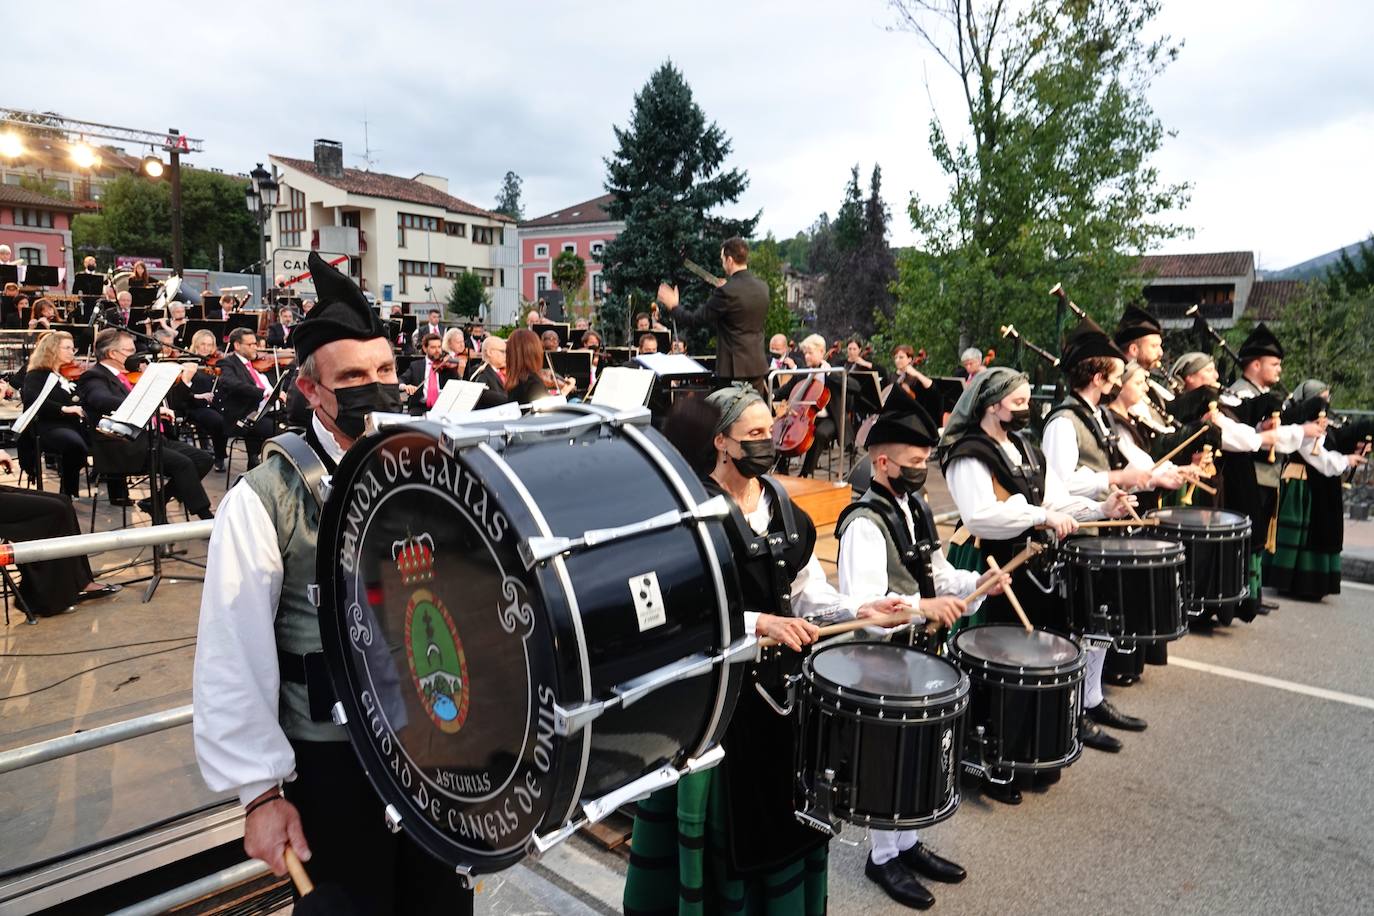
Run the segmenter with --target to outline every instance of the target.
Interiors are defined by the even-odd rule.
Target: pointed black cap
[[[1065,344],[1061,368],[1066,370],[1087,359],[1095,357],[1114,357],[1125,361],[1126,357],[1108,337],[1099,325],[1090,318],[1085,317],[1069,335]]]
[[[359,287],[352,280],[330,265],[317,252],[311,251],[307,262],[317,293],[317,304],[298,324],[292,335],[298,362],[303,361],[321,346],[339,340],[365,340],[387,336],[386,329]]]
[[[1284,355],[1283,347],[1275,336],[1262,321],[1252,331],[1242,344],[1238,353],[1239,359],[1242,364],[1263,356],[1273,356],[1282,359]]]
[[[869,432],[864,446],[869,448],[883,444],[906,444],[918,446],[934,447],[938,440],[938,430],[928,413],[923,409],[904,385],[899,384],[892,387],[877,420]]]
[[[1146,310],[1134,305],[1127,307],[1120,320],[1114,338],[1116,345],[1123,348],[1130,342],[1147,335],[1162,335],[1163,331],[1162,327],[1154,316]]]

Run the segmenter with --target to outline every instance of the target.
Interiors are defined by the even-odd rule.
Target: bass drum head
[[[441,861],[476,873],[499,870],[523,858],[529,837],[563,816],[580,759],[554,732],[554,703],[565,683],[583,679],[573,652],[557,653],[546,589],[517,557],[518,531],[533,530],[525,504],[505,484],[490,452],[472,447],[451,455],[439,447],[439,427],[417,423],[388,428],[355,444],[334,474],[319,533],[320,628],[337,698],[347,719],[346,729],[373,786],[407,833]]]
[[[1161,526],[1187,530],[1237,530],[1248,526],[1250,520],[1245,516],[1228,510],[1197,507],[1169,507],[1152,510],[1146,513],[1146,517],[1158,519]]]
[[[909,646],[874,642],[849,642],[829,646],[814,653],[807,661],[807,666],[819,688],[828,693],[845,696],[862,704],[864,700],[881,701],[883,706],[921,706],[947,702],[967,691],[967,682],[959,669],[942,659]]]
[[[964,629],[955,635],[952,641],[954,649],[961,655],[994,667],[1017,669],[1061,669],[1081,660],[1081,650],[1073,641],[1054,633],[1038,629],[1028,633],[1022,627],[1006,625],[987,625]]]

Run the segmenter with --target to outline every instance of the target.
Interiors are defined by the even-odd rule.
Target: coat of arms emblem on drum
[[[462,642],[455,623],[441,600],[429,588],[419,587],[410,595],[405,614],[406,651],[413,685],[430,719],[444,733],[453,734],[461,729],[468,715],[470,700],[468,670]],[[430,581],[433,577],[432,539],[426,533],[416,537],[409,537],[393,546],[393,554],[405,584],[410,585]]]

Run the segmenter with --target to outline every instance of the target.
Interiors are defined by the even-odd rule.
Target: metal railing
[[[264,861],[249,860],[114,912],[110,916],[155,916],[210,895],[216,894],[257,878],[270,874],[270,870]]]
[[[192,705],[179,707],[143,716],[0,752],[0,775],[9,772],[134,738],[187,724],[192,721]]]
[[[212,519],[159,525],[148,527],[0,544],[0,565],[28,563],[101,553],[118,549],[170,544],[174,542],[209,539],[214,523]]]
[[[837,417],[837,440],[840,450],[840,468],[839,481],[845,481],[851,469],[848,465],[848,455],[846,439],[848,382],[849,372],[848,366],[837,366],[812,368],[806,367],[787,369],[779,368],[771,370],[767,376],[769,392],[773,392],[773,383],[779,376],[840,374],[843,376],[840,391],[839,411]],[[836,416],[827,405],[826,409],[832,416]]]

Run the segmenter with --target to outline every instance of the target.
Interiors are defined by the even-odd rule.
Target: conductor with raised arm
[[[679,294],[677,288],[665,283],[660,285],[656,300],[670,311],[679,328],[692,327],[707,327],[717,338],[716,374],[723,381],[744,381],[752,384],[764,398],[769,398],[765,381],[768,365],[764,341],[765,321],[769,305],[769,292],[766,283],[748,270],[748,244],[743,238],[733,237],[722,243],[720,257],[726,279],[720,282],[704,305],[695,310],[679,307]]]

